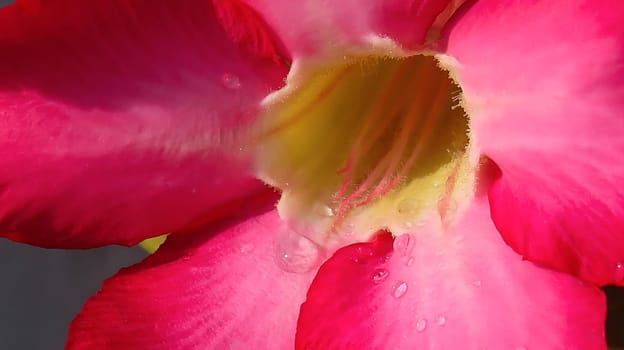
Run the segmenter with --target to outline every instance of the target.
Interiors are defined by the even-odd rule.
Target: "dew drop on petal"
[[[519,346],[514,350],[528,350],[527,347],[523,346]]]
[[[224,87],[234,90],[239,89],[241,86],[241,82],[238,76],[232,74],[226,73],[221,76],[221,81]]]
[[[408,284],[403,281],[398,282],[393,286],[393,290],[392,295],[394,298],[398,299],[402,297],[406,294],[408,288]]]
[[[617,262],[615,266],[615,278],[617,282],[624,280],[624,263],[620,262]]]
[[[406,262],[407,263],[405,263],[407,267],[408,265],[408,267],[413,265],[415,259],[413,258],[415,257],[409,257]]]
[[[418,332],[422,332],[426,329],[427,325],[427,320],[425,319],[421,319],[417,321],[416,325],[416,329]]]
[[[441,327],[445,325],[447,320],[445,316],[439,316],[437,319],[436,324],[437,322],[438,326],[442,326]]]
[[[410,247],[411,239],[411,235],[409,234],[403,234],[397,237],[396,237],[393,243],[393,249],[400,255],[404,257],[408,255],[411,251],[411,245]]]
[[[382,282],[386,280],[388,278],[389,274],[388,270],[384,269],[378,269],[374,271],[372,277],[373,282],[377,284]]]
[[[276,262],[280,268],[287,272],[302,273],[309,271],[319,264],[321,256],[320,247],[309,239],[289,228],[286,228],[279,233],[275,243],[275,258]]]
[[[326,205],[322,204],[317,204],[314,209],[317,214],[322,217],[332,217],[334,216],[334,212],[332,208]]]
[[[475,280],[474,282],[473,280],[473,285],[478,288],[479,287],[481,287],[481,280]]]

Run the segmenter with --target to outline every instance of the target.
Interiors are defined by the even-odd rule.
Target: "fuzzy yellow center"
[[[369,57],[349,60],[321,68],[295,68],[285,89],[270,97],[266,113],[256,131],[255,139],[260,145],[259,165],[261,178],[284,191],[279,206],[280,214],[297,230],[322,245],[340,233],[367,236],[384,227],[395,232],[410,228],[434,215],[444,221],[453,215],[459,197],[471,190],[469,151],[468,120],[461,106],[461,90],[431,56],[418,55],[405,58]]]

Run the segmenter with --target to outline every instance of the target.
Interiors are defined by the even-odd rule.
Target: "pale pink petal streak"
[[[325,1],[305,0],[299,1],[277,0],[244,0],[263,15],[284,41],[293,56],[298,57],[320,54],[331,54],[338,47],[352,47],[360,45],[370,45],[370,38],[374,36],[392,39],[405,49],[414,49],[422,47],[427,40],[427,35],[437,18],[450,7],[454,8],[459,1],[447,0],[336,0]]]

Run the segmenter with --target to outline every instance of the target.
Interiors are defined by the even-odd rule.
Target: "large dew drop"
[[[393,286],[393,290],[392,295],[394,298],[398,299],[402,297],[406,294],[408,288],[408,284],[405,282],[401,281],[399,282]]]
[[[375,284],[380,283],[386,280],[389,275],[389,274],[388,270],[384,269],[378,269],[373,272],[372,279]]]
[[[296,273],[303,273],[311,270],[319,265],[321,258],[321,251],[320,247],[309,239],[289,228],[285,228],[280,233],[276,239],[275,244],[275,259],[279,267],[285,271]]]

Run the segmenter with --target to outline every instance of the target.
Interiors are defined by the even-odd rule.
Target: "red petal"
[[[502,175],[489,191],[494,221],[508,243],[526,258],[542,265],[577,275],[596,284],[624,283],[624,138],[624,50],[624,3],[616,0],[554,2],[545,0],[525,2],[486,0],[477,2],[462,15],[448,34],[448,52],[459,61],[458,73],[471,115],[475,144],[499,166]]]
[[[125,270],[104,283],[102,291],[90,299],[71,326],[67,350],[133,349],[293,349],[297,312],[313,275],[288,273],[279,269],[274,260],[272,239],[283,224],[274,209],[264,214],[197,234],[171,238],[152,256],[138,265]]]
[[[445,231],[433,225],[425,227],[409,236],[401,236],[393,241],[389,234],[382,235],[372,242],[352,245],[340,250],[321,267],[310,288],[299,318],[296,342],[296,349],[547,349],[607,349],[604,336],[605,298],[601,291],[568,275],[540,268],[522,259],[503,242],[489,218],[487,205],[475,203],[454,226]]]
[[[21,1],[0,11],[0,192],[0,233],[15,240],[50,247],[90,247],[113,243],[134,244],[148,237],[185,229],[223,203],[263,189],[262,184],[253,179],[251,166],[235,141],[244,125],[255,117],[260,101],[271,91],[281,86],[287,69],[280,61],[280,45],[255,12],[236,0],[219,1],[217,9],[210,1],[83,1],[52,1]]]

